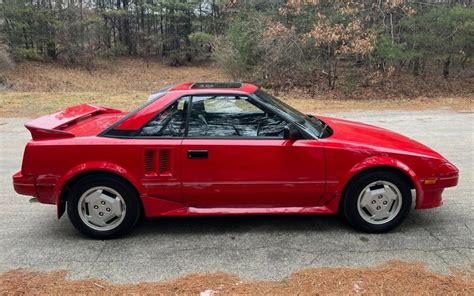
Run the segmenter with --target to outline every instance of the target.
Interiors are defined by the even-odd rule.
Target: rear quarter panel
[[[142,180],[145,176],[144,163],[144,152],[147,147],[172,147],[176,140],[149,140],[143,139],[137,140],[100,137],[80,137],[64,140],[30,141],[27,146],[22,169],[23,174],[31,174],[35,176],[39,202],[57,204],[61,191],[66,183],[73,177],[85,172],[98,171],[112,172],[123,177],[132,183],[142,197],[147,195]],[[178,178],[179,171],[175,170],[174,175],[163,181]],[[178,157],[177,153],[171,157]],[[179,198],[178,194],[175,198]]]

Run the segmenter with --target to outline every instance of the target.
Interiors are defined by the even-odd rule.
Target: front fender
[[[59,219],[63,213],[65,209],[64,204],[61,200],[61,194],[65,188],[68,181],[77,176],[84,173],[89,172],[107,172],[116,174],[124,178],[130,182],[141,193],[143,189],[141,184],[133,175],[133,174],[126,169],[116,164],[108,162],[95,161],[93,162],[89,162],[78,165],[72,168],[60,177],[56,184],[54,194],[54,198],[57,208],[57,214]]]
[[[343,191],[353,177],[362,172],[370,169],[388,167],[400,171],[410,178],[415,188],[417,200],[423,200],[423,192],[419,178],[413,170],[409,166],[397,159],[387,156],[374,156],[367,158],[353,166],[350,170],[341,177],[335,189],[336,195],[340,200],[342,196]]]

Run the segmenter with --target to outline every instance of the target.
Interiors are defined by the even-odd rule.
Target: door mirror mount
[[[293,140],[295,141],[299,139],[303,138],[303,137],[300,130],[299,129],[294,123],[290,123],[284,127],[284,139],[289,140]]]

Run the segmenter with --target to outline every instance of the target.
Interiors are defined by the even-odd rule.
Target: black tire
[[[141,215],[141,209],[138,195],[133,187],[119,178],[112,175],[100,174],[94,174],[85,177],[76,182],[71,189],[67,202],[67,212],[70,220],[75,228],[83,234],[94,239],[110,239],[122,236],[130,232],[134,227],[138,221]],[[120,194],[125,204],[125,211],[123,220],[116,226],[112,229],[104,230],[98,230],[90,227],[82,220],[79,213],[78,204],[82,195],[90,189],[99,186],[111,188]]]
[[[390,231],[402,223],[407,216],[412,206],[412,198],[410,185],[401,175],[387,171],[371,171],[357,176],[352,180],[344,191],[341,207],[341,212],[350,225],[358,230],[369,233],[381,233]],[[372,183],[379,181],[385,181],[395,185],[401,194],[401,206],[399,212],[390,220],[385,223],[381,220],[380,224],[376,224],[370,223],[363,218],[358,209],[358,199],[363,190]]]

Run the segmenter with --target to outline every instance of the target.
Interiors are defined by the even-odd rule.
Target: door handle
[[[206,150],[188,150],[188,151],[187,155],[189,159],[207,159],[208,157],[208,151]]]

